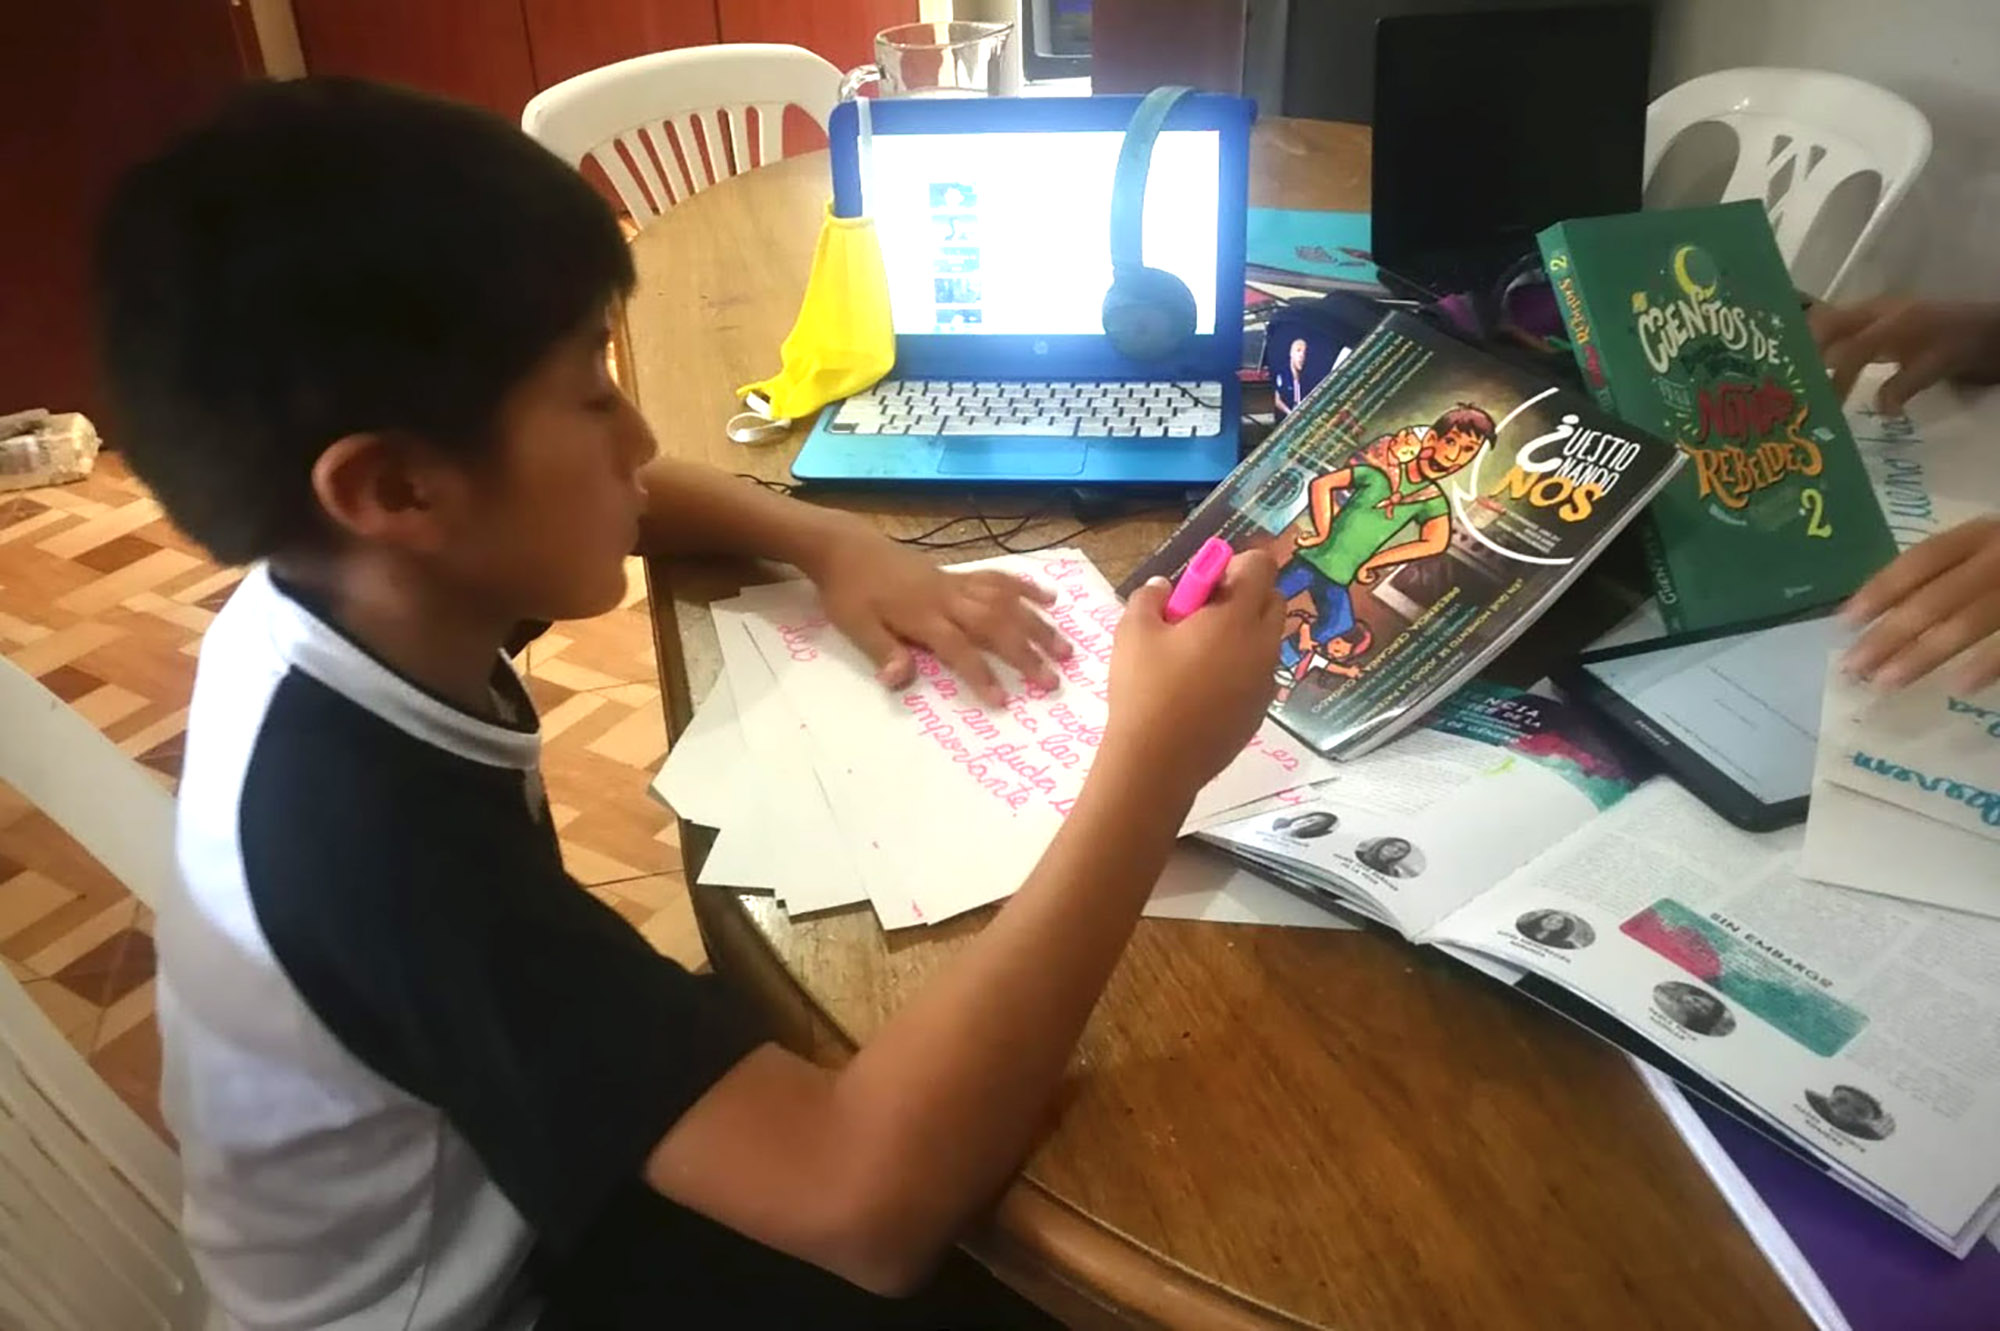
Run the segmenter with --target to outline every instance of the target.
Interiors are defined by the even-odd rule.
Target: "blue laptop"
[[[801,482],[866,484],[1017,483],[1209,485],[1223,478],[1238,462],[1244,232],[1252,102],[1170,89],[1139,97],[886,99],[871,103],[864,128],[853,102],[836,107],[829,130],[836,211],[874,216],[887,270],[897,355],[894,371],[875,387],[824,409],[792,466]]]

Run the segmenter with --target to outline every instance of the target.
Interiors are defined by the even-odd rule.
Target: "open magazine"
[[[1415,942],[1536,976],[1604,1014],[1628,1036],[1700,1078],[1733,1107],[1938,1244],[1962,1256],[2000,1213],[2000,921],[1807,882],[1795,876],[1803,828],[1759,835],[1740,831],[1663,777],[1638,784],[1573,709],[1548,699],[1478,686],[1455,695],[1423,729],[1305,790],[1255,804],[1203,829],[1202,838],[1287,883],[1378,920]]]

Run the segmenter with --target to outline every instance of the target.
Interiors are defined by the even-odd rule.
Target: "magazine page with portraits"
[[[1579,709],[1544,696],[1476,681],[1451,696],[1420,728],[1365,756],[1340,764],[1337,777],[1233,811],[1201,828],[1202,839],[1308,896],[1365,915],[1412,939],[1581,827],[1633,789],[1634,778],[1610,744]]]
[[[1577,994],[1715,1084],[1758,1120],[1829,1167],[1834,1176],[1961,1257],[1991,1225],[2000,1206],[2000,921],[1882,895],[1829,888],[1796,875],[1804,828],[1755,835],[1736,828],[1668,779],[1655,778],[1431,927],[1422,940],[1472,952],[1532,972]]]

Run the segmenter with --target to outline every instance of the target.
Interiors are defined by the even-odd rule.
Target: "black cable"
[[[1049,506],[1025,513],[991,514],[977,511],[943,521],[915,535],[890,538],[909,548],[946,552],[990,544],[1006,554],[1029,554],[1066,545],[1080,537],[1116,521],[1164,507],[1155,497],[1119,505],[1098,517],[1083,521],[1076,512],[1084,496],[1072,492],[1066,506]],[[1067,514],[1078,524],[1072,530],[1047,540],[1018,545],[1012,543],[1036,523],[1057,521]],[[791,497],[801,488],[795,484],[767,479],[747,473],[736,473],[736,477],[755,483],[767,491]],[[979,524],[979,532],[947,539],[938,539],[954,528],[969,523]],[[1207,407],[1191,390],[1180,390]]]
[[[787,497],[794,495],[799,487],[793,483],[771,480],[748,473],[735,473],[736,478],[749,481],[768,491]]]

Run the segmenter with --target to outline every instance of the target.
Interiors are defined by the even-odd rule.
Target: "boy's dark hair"
[[[1496,427],[1493,417],[1486,411],[1470,403],[1461,402],[1457,406],[1441,415],[1431,427],[1433,435],[1440,437],[1455,432],[1472,435],[1482,441],[1490,443],[1496,435]]]
[[[120,445],[177,523],[224,562],[244,562],[292,548],[322,532],[310,471],[327,445],[357,431],[399,432],[475,457],[485,448],[500,400],[557,342],[634,282],[630,256],[610,209],[575,171],[503,120],[478,109],[363,81],[327,78],[251,85],[212,120],[129,173],[115,191],[97,238],[96,273],[101,350]]]

